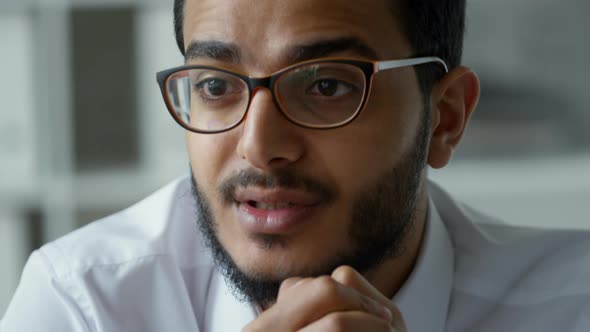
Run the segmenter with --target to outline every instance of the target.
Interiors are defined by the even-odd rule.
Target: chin
[[[281,281],[287,278],[294,277],[315,277],[321,275],[329,275],[337,267],[345,263],[340,255],[332,253],[324,248],[315,248],[318,250],[310,250],[309,246],[295,246],[289,241],[284,241],[269,243],[267,238],[265,242],[260,243],[256,242],[252,251],[244,252],[234,256],[234,260],[240,270],[249,276],[266,280],[270,280]],[[322,243],[318,241],[315,243]]]

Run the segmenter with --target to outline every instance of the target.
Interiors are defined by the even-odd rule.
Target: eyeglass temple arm
[[[413,66],[428,63],[433,63],[431,62],[437,63],[443,66],[446,72],[448,72],[448,68],[445,62],[441,58],[437,57],[421,57],[417,58],[398,60],[380,61],[376,63],[376,68],[375,72],[390,69],[398,68],[402,67]]]

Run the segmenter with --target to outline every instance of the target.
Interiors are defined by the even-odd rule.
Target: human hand
[[[352,268],[347,266],[340,266],[329,276],[322,276],[315,278],[289,278],[282,283],[279,292],[276,303],[266,310],[255,320],[245,327],[244,332],[269,331],[289,332],[294,331],[306,332],[321,331],[386,331],[405,332],[406,328],[401,314],[392,302],[371,285],[365,278]]]

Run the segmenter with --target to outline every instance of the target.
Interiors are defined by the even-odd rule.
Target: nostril
[[[290,164],[298,159],[299,158],[289,158],[289,156],[284,156],[286,157],[277,157],[270,160],[269,160],[267,164],[272,167],[284,167]]]

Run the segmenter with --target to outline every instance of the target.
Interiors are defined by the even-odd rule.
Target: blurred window
[[[511,1],[506,0],[490,1],[468,1],[468,18],[464,62],[475,69],[482,81],[482,93],[480,103],[474,115],[458,154],[458,158],[479,159],[516,159],[545,158],[552,155],[557,157],[569,154],[582,154],[590,152],[590,107],[588,101],[588,78],[590,74],[590,44],[584,32],[590,31],[590,21],[586,18],[590,9],[590,2],[583,0],[554,1],[542,0]]]
[[[112,8],[77,8],[71,11],[72,85],[73,106],[75,163],[77,170],[101,170],[124,167],[136,167],[139,159],[139,140],[136,89],[136,62],[134,20],[134,10],[126,7]]]

